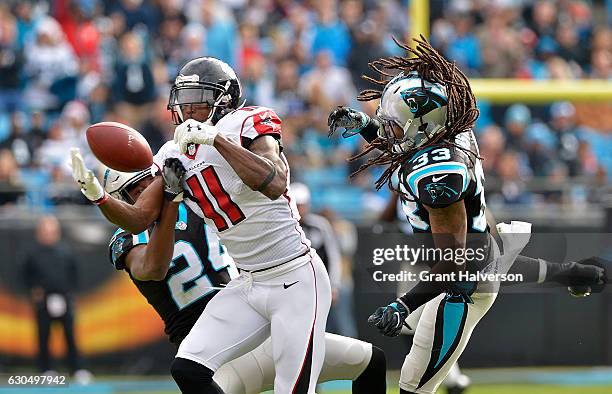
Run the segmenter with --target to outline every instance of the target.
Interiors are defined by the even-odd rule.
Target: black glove
[[[598,293],[603,291],[607,282],[607,273],[606,268],[610,263],[610,261],[597,257],[590,257],[579,261],[565,264],[571,264],[570,275],[568,275],[568,290],[571,295],[577,297],[585,297],[593,293]]]
[[[165,161],[162,173],[164,189],[164,195],[166,200],[175,202],[179,202],[183,200],[184,190],[182,184],[186,170],[181,162],[178,158],[167,158]]]
[[[370,121],[370,119],[368,115],[362,112],[354,110],[348,107],[338,107],[328,116],[329,137],[339,128],[344,128],[342,135],[345,139],[359,133],[367,126]]]
[[[368,322],[371,323],[378,328],[380,333],[386,336],[394,337],[399,335],[405,320],[409,314],[408,310],[402,303],[395,301],[384,307],[380,307],[368,318]]]

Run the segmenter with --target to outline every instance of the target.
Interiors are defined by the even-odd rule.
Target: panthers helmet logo
[[[415,118],[421,117],[433,110],[441,107],[447,105],[448,101],[443,97],[431,91],[431,87],[415,87],[411,88],[408,88],[400,92],[400,96],[410,109]]]

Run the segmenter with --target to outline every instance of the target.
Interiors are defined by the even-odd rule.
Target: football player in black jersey
[[[185,170],[177,159],[168,159],[162,171],[166,199],[159,221],[145,232],[135,235],[118,228],[109,244],[110,260],[116,269],[126,271],[139,290],[164,321],[166,334],[177,347],[193,326],[212,297],[237,274],[236,267],[217,237],[205,224],[203,220],[180,201],[183,190],[179,184]],[[353,394],[382,394],[386,392],[386,363],[383,351],[368,343],[354,339],[326,333],[326,347],[325,360],[319,381],[346,379],[353,380]],[[227,394],[253,394],[272,389],[275,374],[270,340],[243,356],[224,365],[215,372],[214,379]],[[103,187],[110,195],[133,204],[154,178],[150,170],[133,173],[124,173],[108,169],[104,173]]]
[[[381,86],[383,90],[365,90],[358,96],[361,101],[380,99],[375,120],[365,114],[348,108],[337,108],[329,117],[330,134],[339,128],[344,128],[343,137],[360,133],[370,144],[363,154],[378,151],[360,170],[376,165],[383,165],[387,168],[375,184],[379,188],[386,184],[400,194],[404,211],[415,233],[429,234],[430,245],[440,250],[453,252],[430,263],[432,273],[451,278],[462,272],[498,272],[496,246],[489,234],[484,193],[484,177],[475,137],[472,131],[478,112],[475,98],[465,75],[421,37],[414,49],[399,43],[409,56],[380,59],[370,64],[382,79],[365,78]],[[397,336],[409,314],[423,310],[417,324],[412,347],[403,364],[399,383],[401,394],[434,394],[463,350],[475,326],[489,309],[495,300],[497,293],[495,285],[485,281],[445,279],[418,282],[410,291],[385,307],[378,308],[368,319],[386,336]],[[605,283],[603,270],[592,266],[589,287],[601,289]],[[460,265],[453,257],[469,249],[486,251]]]
[[[117,270],[125,270],[139,290],[164,321],[166,333],[172,343],[178,345],[187,334],[217,290],[231,280],[231,272],[236,270],[231,259],[226,257],[224,248],[205,225],[202,219],[186,208],[185,203],[166,200],[158,223],[142,233],[134,235],[119,228],[114,234],[109,245],[111,261]],[[104,178],[104,186],[108,193],[129,202],[135,202],[139,195],[154,179],[150,169],[137,173],[124,173],[107,169]],[[168,159],[169,165],[164,166],[165,178],[182,177],[182,166],[178,160]]]

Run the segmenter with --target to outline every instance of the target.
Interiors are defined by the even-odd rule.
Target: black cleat
[[[571,295],[575,297],[586,297],[593,293],[598,293],[603,291],[608,280],[606,267],[609,263],[609,261],[596,257],[591,257],[575,263],[565,263],[570,265],[568,272],[568,290]]]

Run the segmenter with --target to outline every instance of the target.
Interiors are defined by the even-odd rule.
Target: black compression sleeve
[[[399,298],[408,308],[410,313],[411,312],[417,309],[417,308],[431,300],[440,294],[446,291],[446,290],[441,282],[433,281],[421,281],[407,293]]]
[[[364,128],[360,131],[360,135],[369,143],[370,143],[375,139],[378,137],[378,132],[380,125],[380,123],[375,119],[370,118],[370,120]]]
[[[523,278],[522,282],[501,281],[501,286],[523,283],[541,283],[546,279],[546,275],[548,271],[548,267],[550,266],[551,270],[555,270],[554,264],[544,260],[532,258],[530,257],[519,255],[509,270],[509,273],[514,274],[522,274]]]

